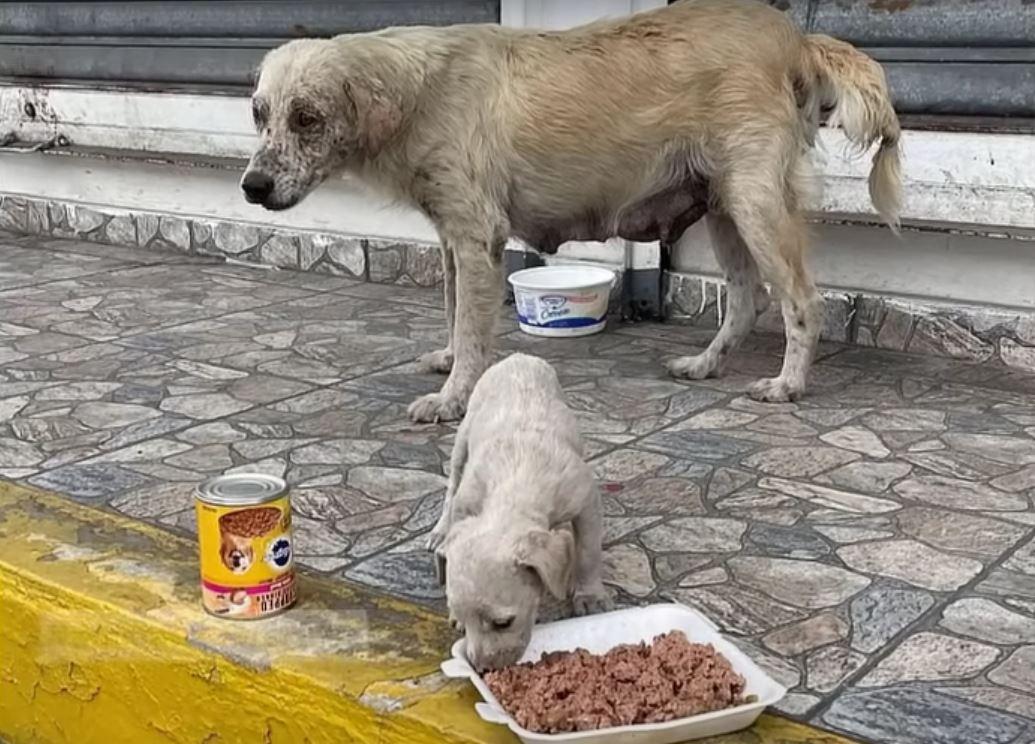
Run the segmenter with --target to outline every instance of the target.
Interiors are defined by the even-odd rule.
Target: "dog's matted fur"
[[[899,128],[880,65],[849,45],[821,35],[803,35],[784,14],[755,0],[685,0],[669,7],[555,33],[485,25],[400,28],[323,40],[295,40],[267,55],[252,103],[262,142],[241,182],[248,199],[272,209],[289,208],[332,173],[346,168],[390,195],[421,210],[435,224],[442,242],[449,345],[423,359],[427,366],[450,374],[441,391],[413,402],[409,414],[418,421],[449,420],[461,416],[473,386],[491,360],[493,329],[503,295],[502,256],[505,240],[513,235],[548,253],[568,239],[625,238],[672,241],[704,213],[728,284],[728,308],[720,331],[704,353],[670,362],[673,375],[696,379],[715,375],[767,305],[766,280],[781,298],[787,338],[783,368],[777,377],[756,382],[749,391],[758,400],[785,401],[803,393],[822,321],[823,305],[804,264],[806,233],[803,215],[810,150],[824,109],[860,148],[878,144],[870,177],[870,198],[887,223],[896,226],[900,199]]]

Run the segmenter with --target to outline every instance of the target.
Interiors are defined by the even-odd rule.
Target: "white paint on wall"
[[[897,239],[887,228],[853,225],[822,224],[812,226],[813,239],[807,262],[818,284],[829,289],[898,296],[929,300],[1035,309],[1035,242],[945,232],[906,230]],[[685,234],[673,253],[673,268],[678,271],[721,277],[721,272],[714,259],[709,237],[701,222]]]
[[[252,126],[249,99],[239,96],[87,89],[71,87],[44,87],[0,86],[0,136],[12,131],[22,142],[44,142],[62,133],[73,145],[135,151],[228,158],[249,158],[257,140]],[[31,118],[25,114],[28,104],[37,114]]]
[[[904,131],[901,144],[903,167],[903,218],[907,223],[983,227],[990,233],[1012,232],[1021,235],[1035,228],[1035,136],[1024,135],[925,131]],[[818,209],[822,213],[875,217],[868,193],[867,184],[871,160],[870,153],[852,156],[849,144],[839,130],[823,129],[820,134],[820,144],[815,160],[822,177],[822,197]]]
[[[501,25],[522,28],[536,28],[552,30],[569,28],[596,20],[607,18],[618,18],[632,13],[659,7],[663,7],[667,4],[666,0],[565,0],[561,2],[554,0],[501,0]]]
[[[438,237],[430,223],[418,212],[392,206],[354,181],[341,179],[324,185],[295,208],[281,212],[270,212],[244,201],[238,183],[241,173],[238,169],[180,166],[141,161],[123,161],[41,154],[26,155],[0,152],[1,189],[5,193],[97,205],[255,223],[290,228],[338,232],[352,235],[435,243]]]

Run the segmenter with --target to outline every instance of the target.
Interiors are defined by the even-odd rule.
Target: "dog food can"
[[[203,607],[211,614],[234,619],[256,619],[271,616],[288,608],[295,602],[296,592],[288,485],[280,478],[263,474],[242,474],[214,476],[197,487],[195,494],[200,557]]]

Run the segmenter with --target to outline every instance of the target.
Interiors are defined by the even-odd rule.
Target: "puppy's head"
[[[527,648],[543,591],[547,591],[558,599],[565,599],[569,593],[574,555],[574,539],[570,530],[517,530],[501,535],[497,530],[480,530],[466,521],[455,524],[443,547],[446,570],[446,592],[451,622],[465,634],[467,659],[479,671],[496,669],[516,663]]]
[[[252,116],[261,141],[240,182],[247,200],[271,210],[283,210],[295,205],[332,174],[376,154],[398,127],[402,115],[393,95],[375,74],[378,66],[370,50],[373,42],[356,36],[356,41],[307,39],[293,41],[270,52],[263,61],[252,101]]]

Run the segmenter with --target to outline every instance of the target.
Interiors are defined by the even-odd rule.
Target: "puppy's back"
[[[542,358],[516,352],[491,366],[480,378],[472,393],[465,418],[474,426],[515,426],[524,429],[535,428],[548,423],[553,429],[576,431],[574,415],[568,407],[563,390],[554,368]]]
[[[554,368],[546,361],[539,357],[518,352],[509,356],[492,366],[485,376],[493,373],[502,379],[506,379],[513,388],[531,390],[539,390],[560,393],[561,389],[558,377]]]
[[[463,478],[479,484],[484,498],[483,511],[504,515],[511,514],[518,502],[548,515],[552,525],[558,513],[566,514],[562,522],[574,516],[563,509],[572,495],[585,494],[585,485],[593,481],[593,470],[585,463],[583,446],[574,412],[568,405],[557,374],[549,363],[537,357],[518,353],[498,362],[483,375],[475,387],[458,439],[463,437],[467,455]]]

